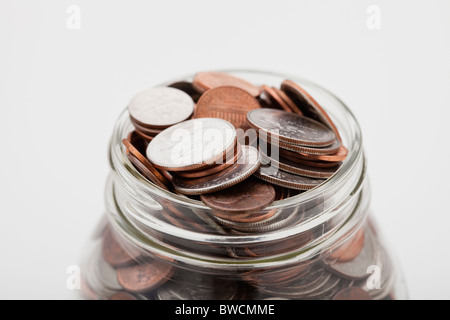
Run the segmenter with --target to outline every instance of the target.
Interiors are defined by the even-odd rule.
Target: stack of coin
[[[130,119],[135,127],[137,132],[145,138],[150,140],[163,130],[175,124],[183,121],[189,118],[192,114],[194,110],[194,103],[191,97],[183,91],[172,87],[159,87],[157,88],[151,88],[141,92],[134,97],[130,102],[128,106],[128,110],[130,114]]]

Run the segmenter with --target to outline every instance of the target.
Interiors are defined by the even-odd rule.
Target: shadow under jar
[[[260,222],[239,224],[238,232],[232,222],[219,221],[212,211],[200,201],[169,192],[146,180],[129,161],[122,140],[134,129],[126,109],[120,116],[112,134],[109,153],[111,170],[105,189],[106,214],[89,245],[89,253],[84,262],[82,289],[84,297],[90,299],[217,299],[221,300],[260,299],[407,299],[402,276],[381,239],[370,213],[370,193],[360,127],[350,110],[330,92],[306,80],[265,72],[233,71],[228,72],[259,85],[277,86],[288,77],[302,86],[324,107],[338,128],[344,144],[348,149],[348,156],[336,173],[316,188],[275,202],[262,211],[274,217]],[[192,75],[178,81],[193,81]]]

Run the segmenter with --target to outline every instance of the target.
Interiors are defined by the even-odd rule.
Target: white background
[[[135,93],[165,80],[200,70],[228,68],[263,69],[293,74],[315,81],[337,94],[354,112],[362,125],[373,191],[373,212],[384,234],[401,262],[411,297],[415,299],[450,299],[450,254],[449,165],[450,67],[450,1],[364,1],[298,1],[121,1],[16,1],[1,0],[0,5],[0,191],[0,298],[70,298],[72,293],[66,289],[67,267],[80,262],[84,247],[103,211],[103,186],[108,173],[107,144],[116,118]],[[381,11],[381,30],[371,30],[366,27],[368,5],[378,5]],[[81,8],[81,30],[69,30],[66,25],[69,16],[66,11],[71,3]]]

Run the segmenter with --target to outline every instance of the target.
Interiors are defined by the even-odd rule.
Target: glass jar
[[[405,299],[407,295],[400,273],[381,238],[370,211],[370,190],[360,128],[351,111],[335,96],[325,89],[306,80],[265,72],[234,71],[230,73],[259,85],[276,86],[288,78],[300,84],[325,108],[339,130],[344,144],[349,150],[347,158],[335,174],[318,187],[303,193],[283,198],[262,211],[273,217],[262,222],[235,223],[218,219],[201,201],[178,195],[162,189],[145,179],[129,162],[121,141],[134,129],[126,109],[120,116],[111,137],[109,157],[111,172],[105,189],[106,209],[105,217],[89,243],[89,252],[83,264],[82,293],[89,299],[215,299],[223,300],[256,299]],[[178,81],[192,81],[192,75]]]

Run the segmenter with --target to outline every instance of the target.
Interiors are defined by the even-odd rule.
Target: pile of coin
[[[191,269],[180,262],[158,256],[149,256],[128,245],[114,234],[109,226],[104,229],[98,242],[93,248],[94,252],[85,267],[87,277],[83,279],[82,287],[84,295],[90,299],[133,300],[202,300],[287,299],[320,299],[349,300],[395,299],[392,287],[394,278],[391,264],[384,250],[369,225],[359,230],[342,245],[310,260],[303,261],[289,266],[243,270],[230,275],[219,275],[210,270],[206,272]],[[372,266],[376,266],[380,275],[376,282],[370,280],[370,274],[366,271]]]
[[[131,121],[135,129],[124,142],[129,160],[144,177],[161,188],[196,199],[201,195],[200,199],[217,213],[217,218],[233,223],[260,222],[259,218],[248,218],[280,199],[272,196],[274,192],[268,186],[277,186],[298,192],[287,192],[293,194],[314,188],[322,183],[336,172],[347,155],[347,150],[343,145],[338,130],[325,110],[299,85],[287,79],[278,88],[256,85],[229,74],[216,72],[202,72],[195,75],[192,83],[178,82],[165,87],[151,88],[140,93],[133,98],[128,107]],[[211,202],[211,198],[225,196],[229,198],[242,199],[257,199],[263,197],[266,201],[248,207],[245,212],[242,202],[237,201],[230,205],[217,207],[218,200]],[[267,186],[259,188],[248,188],[244,182],[252,176],[259,178]],[[263,195],[262,190],[269,193]],[[232,187],[239,184],[244,186]]]

